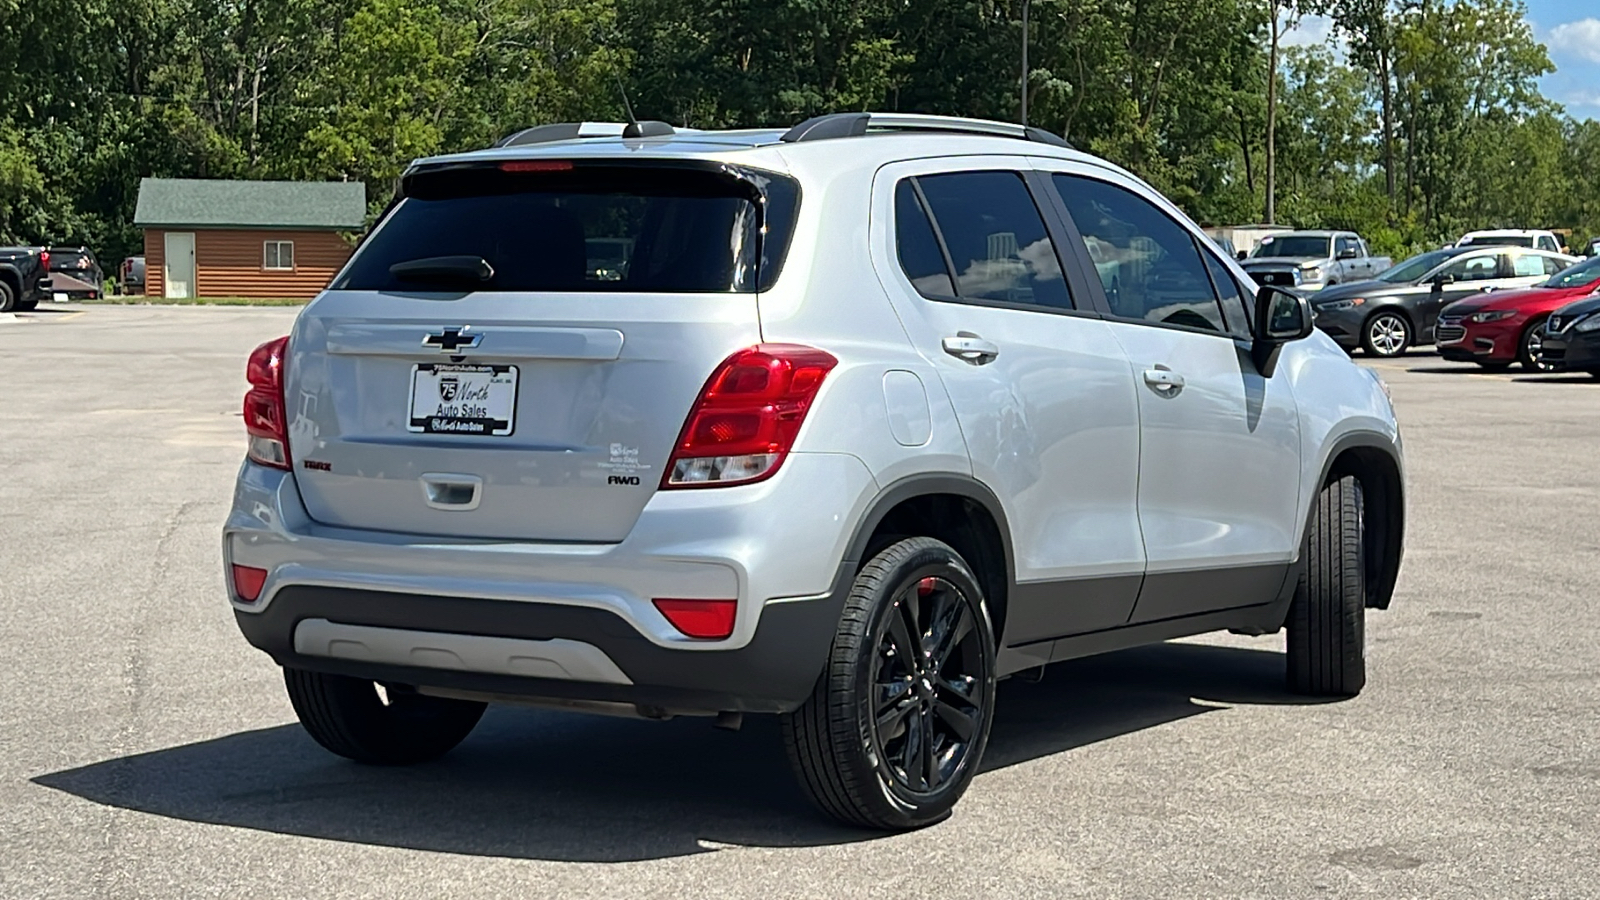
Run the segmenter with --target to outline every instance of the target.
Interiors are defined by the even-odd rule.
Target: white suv
[[[918,826],[945,816],[977,772],[993,719],[996,681],[1055,661],[1220,629],[1261,635],[1288,625],[1288,685],[1301,693],[1352,696],[1364,686],[1363,610],[1388,605],[1402,553],[1402,443],[1383,384],[1318,332],[1302,297],[1252,284],[1177,208],[1135,177],[1033,128],[961,119],[842,113],[780,131],[678,132],[663,124],[546,126],[515,134],[493,149],[418,161],[403,176],[397,202],[288,336],[260,347],[248,364],[248,450],[223,538],[230,598],[244,636],[280,664],[302,724],[327,749],[359,761],[396,764],[436,758],[464,739],[490,701],[649,717],[780,714],[801,782],[825,812],[882,829]]]

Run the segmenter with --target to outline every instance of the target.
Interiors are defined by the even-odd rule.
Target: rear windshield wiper
[[[480,284],[489,282],[494,276],[494,268],[480,256],[460,255],[423,258],[395,263],[389,267],[390,274],[400,280],[423,283],[446,284]]]

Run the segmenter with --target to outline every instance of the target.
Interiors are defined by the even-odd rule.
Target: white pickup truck
[[[1250,256],[1240,263],[1258,284],[1280,286],[1302,291],[1317,291],[1331,285],[1374,278],[1393,264],[1391,258],[1371,256],[1365,241],[1351,231],[1287,231],[1265,237]]]

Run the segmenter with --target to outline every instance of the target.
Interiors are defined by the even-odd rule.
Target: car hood
[[[1534,287],[1493,292],[1477,297],[1468,298],[1450,305],[1452,313],[1485,310],[1552,311],[1573,298],[1587,295],[1592,290],[1592,286],[1561,288]]]
[[[1328,261],[1325,257],[1294,256],[1296,257],[1263,257],[1247,259],[1240,264],[1248,270],[1251,266],[1266,265],[1300,266]]]
[[[1563,318],[1590,313],[1600,310],[1600,293],[1595,293],[1584,297],[1574,302],[1568,303],[1557,311]]]
[[[1374,279],[1341,284],[1328,287],[1319,292],[1316,302],[1320,303],[1330,300],[1390,293],[1407,287],[1407,285],[1398,285]]]

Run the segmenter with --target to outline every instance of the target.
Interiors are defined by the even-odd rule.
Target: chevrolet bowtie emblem
[[[445,328],[441,332],[426,334],[422,340],[422,346],[436,349],[445,353],[457,353],[460,349],[475,348],[480,343],[482,335],[478,333],[470,334],[466,333],[470,326],[464,326],[459,328]]]

